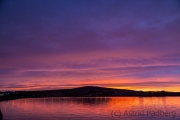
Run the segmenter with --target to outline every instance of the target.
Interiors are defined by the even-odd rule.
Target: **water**
[[[118,120],[180,120],[180,97],[107,97],[75,98],[69,98],[55,97],[53,98],[36,98],[20,99],[0,102],[0,108],[3,114],[3,120],[86,120],[107,120],[111,119]]]

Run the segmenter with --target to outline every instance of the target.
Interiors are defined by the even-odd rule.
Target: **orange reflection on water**
[[[13,114],[21,118],[16,118],[19,119],[26,119],[23,117],[27,117],[29,118],[32,116],[44,119],[56,117],[66,119],[64,118],[80,117],[87,118],[85,117],[91,118],[98,117],[102,118],[103,117],[108,119],[112,118],[111,113],[113,111],[118,111],[118,110],[122,112],[127,111],[138,111],[146,110],[155,111],[159,110],[173,112],[171,111],[176,111],[177,116],[180,116],[180,112],[179,114],[180,108],[180,97],[94,97],[88,98],[84,97],[80,98],[62,98],[59,97],[55,98],[42,98],[22,99],[14,100],[7,102],[8,101],[2,102],[0,102],[0,107],[5,117],[9,118],[9,119],[13,118]]]

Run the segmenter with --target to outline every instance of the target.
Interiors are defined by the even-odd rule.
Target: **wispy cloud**
[[[116,86],[114,85],[136,86],[141,85],[141,87],[150,87],[149,82],[154,81],[158,82],[150,84],[156,88],[167,84],[172,87],[179,84],[180,62],[180,33],[180,11],[179,2],[175,0],[156,1],[156,0],[147,1],[139,0],[135,1],[129,0],[125,1],[115,0],[112,1],[108,0],[98,1],[94,0],[80,1],[82,0],[74,1],[43,1],[39,0],[35,1],[4,1],[0,3],[0,58],[0,75],[1,89],[32,89],[37,88],[37,89],[60,88],[57,86],[70,86],[93,85]],[[44,84],[35,85],[38,81]],[[45,84],[49,80],[49,86]],[[171,85],[170,81],[175,81]]]

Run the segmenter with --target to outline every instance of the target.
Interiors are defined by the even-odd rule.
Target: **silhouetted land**
[[[1,111],[0,109],[0,120],[2,120],[3,116],[2,112]]]
[[[134,97],[132,96],[141,97],[155,97],[172,96],[180,96],[180,92],[176,92],[158,91],[150,91],[146,92],[142,91],[138,91],[122,89],[117,89],[107,88],[92,86],[84,86],[86,87],[82,87],[71,89],[51,90],[37,91],[19,91],[11,92],[13,91],[5,92],[0,92],[0,101],[16,99],[23,98],[30,98],[47,97],[114,97],[129,96]]]

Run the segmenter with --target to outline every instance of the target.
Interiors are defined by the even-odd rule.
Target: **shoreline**
[[[76,88],[70,89],[53,90],[35,91],[19,91],[11,92],[13,91],[5,92],[0,92],[1,96],[0,97],[0,101],[4,101],[17,99],[30,98],[34,98],[53,97],[180,97],[180,92],[176,92],[158,91],[139,91],[123,89],[104,88],[103,87],[91,86],[85,86],[83,87]]]
[[[44,96],[40,97],[11,97],[1,98],[0,96],[0,102],[13,100],[22,99],[37,98],[47,98],[56,97],[65,98],[63,97],[70,98],[102,98],[107,97],[105,98],[111,97],[109,98],[114,97],[141,97],[139,98],[143,97],[141,98],[152,97],[180,97],[180,96],[47,96],[49,97],[46,96],[42,97]]]

